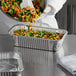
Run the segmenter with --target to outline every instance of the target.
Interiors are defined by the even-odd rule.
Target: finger
[[[49,13],[51,10],[51,6],[49,5],[45,8],[44,13]]]

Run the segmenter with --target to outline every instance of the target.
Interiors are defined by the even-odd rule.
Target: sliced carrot
[[[29,6],[27,6],[26,9],[31,9],[31,7]]]
[[[17,33],[14,33],[14,35],[17,35]]]
[[[8,9],[8,8],[7,6],[4,10],[5,10],[6,13]]]
[[[34,22],[34,18],[32,18],[32,22]]]
[[[14,9],[14,6],[12,4],[12,9]]]
[[[29,26],[30,27],[34,26],[30,23]]]
[[[63,35],[61,32],[60,35]]]
[[[4,12],[5,8],[5,7],[3,6],[1,7]]]
[[[30,33],[32,30],[29,30]]]

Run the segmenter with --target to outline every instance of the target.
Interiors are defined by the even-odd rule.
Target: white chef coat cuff
[[[55,15],[63,6],[63,4],[67,1],[65,0],[48,0],[47,5],[53,6],[52,7],[52,11]]]

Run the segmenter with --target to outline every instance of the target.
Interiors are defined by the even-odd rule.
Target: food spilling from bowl
[[[63,36],[65,34],[61,33],[58,33],[54,32],[56,33],[45,31],[44,29],[43,31],[35,30],[37,31],[33,30],[32,26],[34,25],[31,24],[27,25],[26,25],[28,29],[28,30],[24,28],[26,28],[25,25],[23,29],[15,29],[13,33],[15,35],[16,35],[20,36],[18,35],[23,36],[29,37],[40,38],[47,39],[56,40],[60,40]]]
[[[33,8],[29,6],[28,5],[25,9],[25,7],[21,9],[20,5],[22,1],[23,0],[1,0],[1,7],[4,12],[9,15],[15,19],[26,22],[36,22],[37,19],[41,14],[43,10],[42,6],[41,8],[40,5],[41,0],[35,0],[32,2],[35,8]]]

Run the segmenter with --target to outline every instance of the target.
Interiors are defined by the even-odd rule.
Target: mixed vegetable
[[[35,22],[38,17],[40,16],[43,9],[43,8],[40,7],[40,4],[41,0],[34,0],[33,3],[35,7],[36,8],[32,8],[29,6],[25,7],[27,8],[22,8],[21,10],[20,3],[23,1],[21,0],[1,0],[1,6],[2,10],[14,18],[20,20],[20,21],[31,22]]]
[[[17,35],[29,37],[41,38],[46,39],[56,40],[60,40],[63,36],[65,34],[59,33],[54,33],[46,31],[34,31],[32,27],[33,25],[31,23],[30,25],[26,25],[28,28],[28,30],[24,29],[27,27],[25,27],[22,29],[18,29],[14,30],[14,33],[12,34]]]
[[[26,8],[22,8],[21,10],[20,3],[23,1],[21,0],[1,0],[1,6],[2,10],[14,18],[20,20],[21,21],[28,22],[32,22],[28,25],[26,25],[28,28],[28,30],[25,29],[25,27],[22,29],[18,29],[14,30],[14,33],[12,34],[17,35],[29,37],[41,38],[46,39],[56,40],[60,40],[63,36],[65,34],[59,33],[54,33],[46,31],[34,31],[32,27],[33,25],[31,23],[36,21],[36,19],[40,16],[43,11],[43,8],[40,6],[41,0],[34,0],[32,1],[34,5],[35,8],[30,8],[32,7],[28,6]]]
[[[34,0],[32,1],[35,8],[38,15],[40,16],[43,11],[44,7],[45,9],[45,5],[43,6],[41,6],[41,4],[42,0]]]

